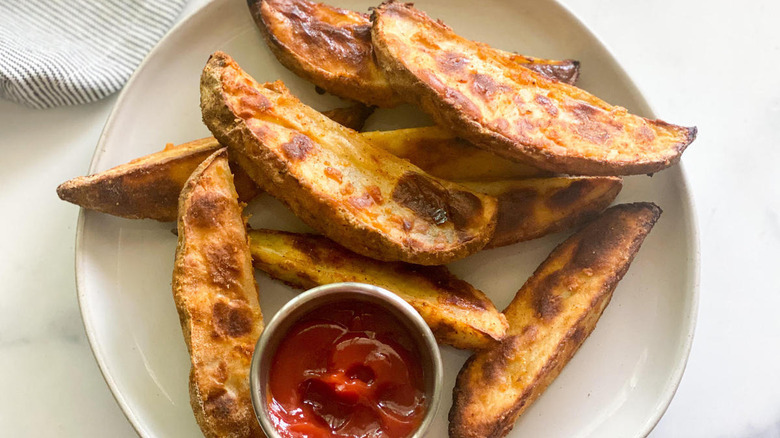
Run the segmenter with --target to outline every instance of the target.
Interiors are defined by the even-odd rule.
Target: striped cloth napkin
[[[36,108],[43,108],[92,102],[107,97],[121,88],[148,52],[167,31],[181,11],[187,0],[0,0],[0,97]]]

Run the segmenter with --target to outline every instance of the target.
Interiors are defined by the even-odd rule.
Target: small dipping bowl
[[[292,327],[299,319],[315,309],[331,303],[350,301],[360,301],[377,305],[392,315],[407,328],[418,349],[424,377],[424,391],[427,402],[427,410],[419,426],[409,437],[414,438],[422,438],[433,420],[439,407],[441,396],[443,369],[440,352],[433,334],[428,326],[416,310],[397,295],[377,286],[359,283],[337,283],[316,287],[297,296],[280,309],[266,326],[257,343],[252,358],[250,373],[251,398],[255,414],[263,430],[269,438],[282,438],[273,423],[269,409],[270,390],[268,386],[270,368],[280,342],[284,339]]]

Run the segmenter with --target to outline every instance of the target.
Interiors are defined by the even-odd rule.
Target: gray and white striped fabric
[[[167,31],[181,11],[187,0],[0,0],[0,97],[36,108],[45,108],[86,103],[107,97],[121,88],[148,52]]]

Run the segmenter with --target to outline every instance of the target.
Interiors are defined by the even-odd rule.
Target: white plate
[[[695,223],[682,169],[678,166],[655,175],[628,178],[617,202],[654,201],[665,210],[618,289],[593,334],[552,385],[517,423],[510,436],[581,437],[623,437],[647,435],[671,400],[684,369],[696,319],[698,256]],[[170,224],[126,220],[92,212],[83,212],[79,220],[76,259],[78,291],[85,327],[97,361],[117,401],[139,433],[146,437],[185,437],[200,436],[188,400],[188,358],[170,288],[176,238]],[[209,54],[218,49],[228,52],[260,82],[281,79],[304,101],[321,110],[343,104],[333,97],[316,95],[312,86],[284,69],[269,52],[248,13],[245,0],[216,0],[180,24],[154,49],[124,89],[106,125],[89,171],[97,172],[160,149],[167,142],[179,143],[209,135],[199,111],[199,74]],[[443,20],[465,36],[502,48],[541,57],[582,60],[581,86],[608,100],[645,116],[653,116],[650,107],[606,49],[568,10],[551,1],[522,2],[443,0],[418,2],[418,7]],[[502,309],[535,268],[567,234],[557,235],[479,254],[452,265],[454,271],[486,292]],[[304,231],[304,225],[277,203],[267,197],[252,205],[253,225]],[[444,347],[446,397],[430,436],[446,436],[446,417],[450,404],[449,389],[467,353]],[[260,300],[267,319],[295,292],[259,273]],[[427,124],[429,119],[409,106],[375,113],[373,128]],[[370,3],[358,0],[333,2],[357,10],[366,10]]]

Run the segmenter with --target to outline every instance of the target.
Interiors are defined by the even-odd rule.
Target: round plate
[[[697,239],[691,203],[680,166],[649,176],[628,177],[617,202],[652,201],[663,207],[664,213],[645,243],[590,338],[537,402],[526,411],[509,436],[582,437],[622,437],[647,435],[664,412],[683,373],[695,325],[698,265]],[[188,386],[189,361],[170,288],[176,241],[172,224],[127,220],[92,212],[82,212],[78,227],[76,261],[78,292],[87,335],[107,383],[133,426],[144,437],[192,437],[200,434],[189,404]],[[218,0],[204,7],[169,33],[149,55],[122,92],[102,134],[89,171],[98,172],[161,149],[167,142],[180,143],[210,135],[201,121],[199,105],[199,75],[210,53],[219,49],[230,54],[259,81],[283,80],[304,102],[322,110],[345,104],[334,97],[315,94],[313,86],[283,68],[269,51],[251,19],[244,0]],[[530,2],[443,0],[418,2],[418,7],[443,20],[460,34],[504,49],[552,59],[576,58],[582,61],[581,86],[608,101],[652,118],[651,108],[607,50],[568,10],[551,1]],[[531,273],[568,234],[564,233],[475,255],[451,265],[454,272],[486,292],[500,309],[506,306]],[[253,226],[306,231],[300,221],[273,199],[265,196],[250,205]],[[468,353],[444,347],[446,397],[430,436],[446,436],[449,389]],[[411,106],[376,112],[367,128],[374,129],[429,124],[430,120]],[[260,300],[267,319],[297,292],[258,273]],[[333,2],[341,6],[364,11],[373,4],[358,0]]]

